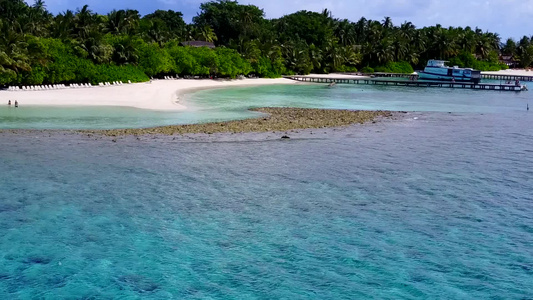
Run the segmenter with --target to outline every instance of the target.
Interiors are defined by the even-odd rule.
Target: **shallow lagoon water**
[[[13,108],[15,107],[0,107],[0,129],[105,129],[128,128],[145,128],[159,126],[183,124],[190,124],[213,121],[222,121],[254,117],[257,113],[240,110],[216,111],[196,111],[172,112],[145,110],[141,109],[124,107],[58,107],[36,106]]]
[[[156,137],[101,139],[74,134],[31,132],[0,135],[0,299],[418,299],[529,299],[533,293],[533,170],[533,115],[525,110],[528,94],[501,93],[465,94],[462,104],[453,97],[428,92],[424,100],[411,100],[410,92],[383,99],[370,95],[396,95],[378,89],[357,94],[362,103],[412,103],[428,111],[446,111],[407,114],[404,119],[338,130],[313,130],[313,135],[290,133],[292,140],[267,138],[272,133],[256,134],[253,138],[200,136],[191,138]],[[343,87],[330,90],[319,86],[283,87],[206,91],[193,95],[197,107],[236,107],[227,101],[254,99],[256,107],[271,99],[273,105],[280,105],[284,93],[288,93],[286,106],[294,106],[297,98],[329,108],[345,103]],[[270,98],[262,95],[266,91],[278,93]],[[448,107],[440,106],[448,98]]]
[[[483,113],[500,112],[525,111],[527,100],[531,99],[531,93],[523,92],[504,92],[438,88],[413,88],[386,86],[346,85],[340,84],[330,89],[324,84],[312,84],[310,85],[284,86],[271,87],[267,86],[249,88],[214,90],[205,90],[194,94],[191,99],[197,106],[210,107],[214,109],[229,109],[239,107],[279,106],[284,107],[304,107],[334,109],[351,109],[374,110],[445,112],[479,112]]]
[[[485,112],[520,111],[524,109],[531,93],[505,92],[434,88],[416,88],[352,85],[338,85],[334,88],[327,88],[325,84],[303,85],[281,85],[208,90],[200,91],[187,96],[184,103],[191,110],[180,112],[167,112],[118,107],[26,107],[22,102],[19,108],[0,106],[0,128],[39,129],[92,129],[139,128],[178,124],[200,123],[257,117],[258,113],[247,111],[252,107],[276,106],[295,107],[372,110],[376,109],[391,110],[446,112]]]

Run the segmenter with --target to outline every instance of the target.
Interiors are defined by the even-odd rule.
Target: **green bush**
[[[0,66],[0,84],[4,85],[5,84],[11,84],[18,83],[17,78],[17,74],[15,71],[8,69],[4,69],[4,68]]]
[[[409,74],[414,72],[414,70],[411,65],[407,62],[403,61],[399,62],[391,62],[384,66],[379,66],[375,68],[376,73],[377,72],[392,73],[402,73]]]
[[[392,73],[392,72],[388,67],[384,66],[377,66],[374,70],[376,71],[374,72],[388,73]]]
[[[403,61],[399,62],[397,62],[391,63],[391,67],[390,65],[391,70],[395,73],[405,73],[410,74],[414,72],[414,70],[412,66],[407,62]]]
[[[172,63],[172,59],[168,52],[161,48],[158,44],[154,43],[147,44],[145,43],[140,45],[139,50],[139,65],[144,72],[150,77],[155,76],[162,73],[169,73],[173,67]]]
[[[249,61],[245,60],[237,51],[233,49],[223,48],[216,48],[215,52],[218,58],[218,74],[222,76],[228,76],[234,78],[238,75],[248,75],[253,69]]]
[[[213,75],[234,78],[238,75],[248,75],[253,69],[249,61],[245,60],[237,51],[227,48],[220,48],[212,49],[205,47],[184,47],[180,46],[175,42],[171,42],[164,47],[170,58],[172,66],[171,71],[180,75],[198,75],[202,76]]]
[[[368,66],[363,68],[362,67],[361,72],[366,74],[373,73],[374,73],[374,69],[370,67],[369,68]]]
[[[339,67],[337,71],[340,72],[350,73],[354,73],[358,71],[358,69],[357,68],[353,66],[348,66],[344,65],[340,67]]]
[[[95,65],[94,72],[91,77],[87,77],[86,79],[81,81],[87,81],[93,84],[97,84],[100,82],[104,82],[121,81],[125,82],[129,81],[134,82],[144,82],[149,80],[149,77],[138,67],[130,65],[121,66],[109,65]]]
[[[276,70],[275,66],[274,66],[269,58],[262,56],[257,60],[259,61],[252,63],[252,66],[255,73],[256,74],[261,77],[270,78],[277,78],[281,77],[282,73],[281,74],[280,70]]]
[[[492,56],[491,61],[485,61],[477,60],[473,54],[463,51],[458,55],[450,59],[448,63],[449,66],[458,66],[464,68],[471,68],[482,71],[496,71],[508,69],[508,66],[504,64],[500,64],[499,62],[495,61]]]

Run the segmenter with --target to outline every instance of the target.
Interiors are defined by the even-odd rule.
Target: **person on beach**
[[[18,107],[18,102],[16,99],[14,103],[15,107]]]

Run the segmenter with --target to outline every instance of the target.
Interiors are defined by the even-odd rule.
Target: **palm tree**
[[[383,39],[375,51],[375,55],[378,63],[380,65],[384,65],[394,60],[394,49],[392,43],[387,39]]]
[[[195,39],[207,42],[213,42],[217,41],[217,37],[213,29],[208,25],[204,25],[204,26],[200,28],[196,28],[196,30]]]
[[[103,37],[105,25],[104,23],[105,18],[93,13],[86,4],[82,9],[77,11],[74,17],[73,22],[74,26],[71,35],[74,39],[73,42],[76,48],[93,61],[99,63],[106,63],[111,61],[113,53],[113,47],[110,45],[103,42]]]
[[[492,44],[488,37],[484,35],[482,35],[477,39],[475,47],[476,49],[476,54],[480,55],[483,58],[487,58],[491,50]]]
[[[349,45],[354,45],[356,42],[356,34],[354,24],[350,23],[347,19],[344,19],[344,20],[336,22],[335,31],[335,35],[339,40],[340,44],[344,46]]]
[[[157,43],[161,47],[168,41],[167,30],[166,24],[160,19],[146,20],[143,19],[143,23],[145,27],[142,35],[145,40],[151,43]],[[192,38],[188,40],[192,40]]]
[[[185,30],[184,34],[183,39],[189,41],[194,40],[196,35],[196,26],[191,24],[188,24],[185,29]]]
[[[409,49],[408,44],[408,40],[407,40],[403,38],[399,35],[398,35],[393,38],[391,45],[394,49],[394,60],[397,61],[403,61]]]
[[[140,17],[138,11],[134,10],[114,10],[107,15],[107,21],[105,27],[105,31],[116,35],[121,34],[131,35],[138,29]]]
[[[22,27],[25,33],[31,34],[35,36],[46,36],[48,33],[48,27],[50,27],[52,20],[52,15],[46,10],[46,6],[42,0],[36,0],[33,6],[29,7],[27,14],[19,16],[24,20]]]
[[[390,17],[386,17],[382,20],[382,24],[385,29],[392,29],[394,25],[393,26],[392,19]]]
[[[288,69],[293,70],[300,74],[305,74],[309,73],[312,69],[310,62],[306,44],[302,41],[291,41],[281,45],[281,47],[285,61],[285,65],[286,65]]]
[[[64,40],[68,38],[71,34],[74,26],[74,13],[68,9],[66,12],[57,15],[52,23],[51,29],[51,33],[52,37]]]
[[[120,34],[122,33],[124,20],[125,11],[123,10],[113,10],[107,15],[107,19],[105,31],[109,33],[116,34]]]
[[[367,41],[368,42],[372,44],[377,44],[381,42],[379,41],[382,41],[384,37],[384,29],[378,22],[377,24],[373,24],[368,30]]]
[[[410,22],[405,22],[400,26],[399,31],[399,36],[407,41],[411,41],[413,37],[414,31],[415,33],[416,27]]]
[[[97,25],[95,16],[92,12],[88,7],[88,5],[84,5],[81,10],[79,8],[76,13],[73,21],[74,25],[72,33],[73,37],[79,40],[85,40],[89,35],[91,30]]]
[[[240,40],[241,45],[240,48],[243,49],[239,52],[243,55],[243,57],[247,59],[251,62],[257,62],[261,56],[260,44],[257,40],[252,41],[248,41]]]
[[[515,55],[517,46],[515,41],[511,38],[509,38],[503,46],[502,49],[502,53],[508,55]]]
[[[410,43],[411,47],[411,48],[414,52],[418,52],[419,54],[426,51],[427,39],[423,32],[419,30],[413,33],[413,36]]]
[[[470,53],[472,52],[474,47],[475,47],[475,37],[476,39],[474,32],[470,30],[464,30],[464,31],[458,34],[458,45],[460,49],[466,52]]]
[[[341,55],[344,59],[344,63],[343,64],[351,66],[355,66],[361,63],[361,57],[360,53],[357,52],[355,47],[351,46],[343,46],[345,47],[340,47],[339,50]]]
[[[366,39],[368,26],[367,27],[368,22],[363,16],[359,21],[355,23],[354,27],[356,39],[356,43],[360,44],[364,43]]]
[[[502,45],[501,40],[501,38],[498,33],[492,33],[488,32],[484,35],[486,35],[492,50],[500,50]]]
[[[5,77],[15,80],[18,74],[23,71],[27,71],[31,70],[30,64],[30,60],[28,56],[27,47],[28,46],[23,35],[11,29],[9,24],[0,20],[0,82],[4,76]]]
[[[323,57],[322,55],[322,51],[313,44],[312,43],[309,47],[309,57],[315,71],[322,72],[323,72],[322,67],[322,61]]]
[[[119,40],[114,46],[113,61],[118,64],[125,64],[136,63],[139,57],[134,43],[132,37],[128,36]]]
[[[322,16],[324,16],[326,18],[333,18],[332,12],[326,8],[326,10],[325,8],[322,12]]]

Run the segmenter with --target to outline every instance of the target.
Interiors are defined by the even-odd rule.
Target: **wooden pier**
[[[365,76],[381,78],[405,78],[418,77],[418,74],[399,73],[392,73],[374,72],[376,73],[368,74],[363,75]]]
[[[504,82],[510,81],[514,84],[516,80],[527,82],[533,82],[533,74],[530,76],[517,75],[495,74],[487,74],[481,73],[481,78],[484,79],[497,80],[506,81]],[[419,76],[418,74],[396,73],[388,73],[377,72],[373,73],[344,73],[348,75],[353,75],[366,76],[376,78],[418,78]]]
[[[506,91],[511,91],[518,92],[526,90],[528,88],[522,85],[518,86],[514,84],[501,84],[481,83],[477,84],[466,82],[429,81],[415,80],[390,80],[367,78],[334,78],[320,77],[298,76],[287,76],[286,78],[302,82],[321,83],[352,84],[377,85],[397,86],[416,87],[434,87],[447,88],[470,89],[483,90]]]
[[[503,81],[511,81],[513,84],[516,80],[523,81],[529,81],[529,82],[533,81],[533,75],[531,76],[525,76],[511,75],[497,74],[499,75],[491,74],[485,74],[481,74],[482,79],[500,80]]]

